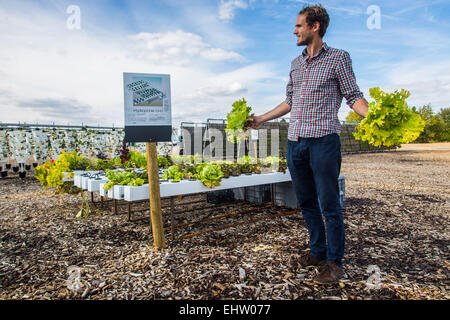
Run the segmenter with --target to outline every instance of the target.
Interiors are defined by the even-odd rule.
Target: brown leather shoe
[[[325,265],[326,261],[327,260],[322,260],[318,259],[313,256],[308,252],[300,256],[291,256],[289,259],[289,265],[292,267],[297,267],[299,264],[301,267],[316,266],[321,266]]]
[[[334,262],[330,262],[321,267],[319,273],[315,278],[314,281],[317,283],[321,284],[325,284],[336,283],[337,282],[343,277],[344,273],[342,268]]]

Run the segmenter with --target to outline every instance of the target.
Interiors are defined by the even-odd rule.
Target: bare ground
[[[406,148],[391,152],[344,156],[341,173],[346,177],[346,204],[344,211],[346,230],[346,249],[344,261],[345,278],[338,284],[326,286],[315,284],[312,279],[318,271],[314,268],[300,269],[289,264],[289,257],[307,249],[308,236],[301,213],[252,223],[246,223],[219,231],[205,233],[183,240],[172,241],[169,228],[166,233],[167,249],[160,251],[154,249],[148,219],[129,223],[126,214],[113,215],[107,207],[99,207],[86,219],[74,219],[82,202],[79,195],[55,195],[52,190],[44,190],[32,177],[22,180],[16,178],[0,179],[0,299],[449,299],[449,248],[450,150],[438,148],[415,150]],[[216,228],[225,224],[238,223],[290,210],[282,207],[272,208],[241,202],[215,208],[205,203],[179,205],[192,199],[177,200],[177,209],[183,212],[176,215],[177,223],[185,222],[219,214],[244,212],[223,218],[177,228],[176,236]],[[68,266],[78,266],[81,272],[81,286],[77,293],[67,288]],[[146,217],[144,212],[133,217]],[[168,201],[163,199],[163,206],[168,206]],[[163,209],[167,220],[167,209]]]

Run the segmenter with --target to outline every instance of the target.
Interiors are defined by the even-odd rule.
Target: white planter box
[[[114,199],[114,188],[112,187],[111,189],[107,190],[106,191],[106,197],[112,199]]]
[[[107,190],[104,190],[104,186],[106,183],[106,182],[104,183],[100,183],[99,186],[99,190],[100,196],[107,197]]]
[[[103,188],[106,183],[107,182],[103,182],[99,183],[99,190],[100,196],[107,197],[107,198],[120,200],[124,199],[124,186],[118,185],[114,185],[111,189],[107,190],[103,190],[105,189]]]
[[[125,199],[124,198],[124,187],[126,186],[120,185],[114,185],[112,189],[113,191],[113,198],[119,200]]]
[[[179,195],[192,194],[202,192],[230,189],[258,185],[291,181],[291,177],[288,170],[285,174],[277,172],[275,173],[261,174],[243,175],[221,180],[221,185],[212,189],[205,186],[199,181],[193,181],[183,180],[177,183],[169,182],[164,182],[160,184],[160,197],[166,197]],[[129,201],[135,201],[149,199],[149,185],[147,184],[139,187],[124,186],[124,200]]]
[[[87,177],[81,177],[81,189],[86,190],[87,190],[87,186],[89,178]]]
[[[81,176],[86,173],[93,174],[100,172],[98,171],[74,171],[74,185],[85,190],[87,190],[87,180],[90,178],[86,177]],[[85,184],[83,187],[83,183]]]
[[[138,187],[132,186],[124,186],[124,200],[129,201],[135,201],[149,199],[149,187],[148,183]]]
[[[75,174],[74,179],[74,185],[79,188],[81,188],[81,175],[77,174]]]
[[[97,180],[93,179],[89,179],[88,182],[87,186],[87,190],[91,192],[99,191],[100,189],[100,184],[104,183],[103,184],[108,182],[108,179],[106,178],[104,179]]]

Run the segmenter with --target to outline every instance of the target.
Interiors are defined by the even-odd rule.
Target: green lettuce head
[[[247,121],[250,116],[251,108],[252,107],[248,106],[246,101],[243,97],[242,99],[237,101],[232,104],[232,110],[228,113],[227,118],[227,126],[225,130],[227,134],[228,141],[235,143],[239,140],[247,137],[244,129]]]
[[[385,93],[377,87],[370,89],[370,96],[376,100],[369,104],[369,111],[366,117],[357,126],[356,130],[353,134],[356,140],[367,141],[370,145],[391,147],[398,146],[412,142],[419,137],[425,126],[425,121],[407,105],[406,100],[410,95],[409,91],[403,89],[392,93]]]

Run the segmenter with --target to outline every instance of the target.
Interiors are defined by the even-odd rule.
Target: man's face
[[[295,24],[294,34],[297,36],[297,46],[309,45],[313,41],[314,35],[313,27],[311,27],[307,24],[306,17],[304,14],[299,14]]]

